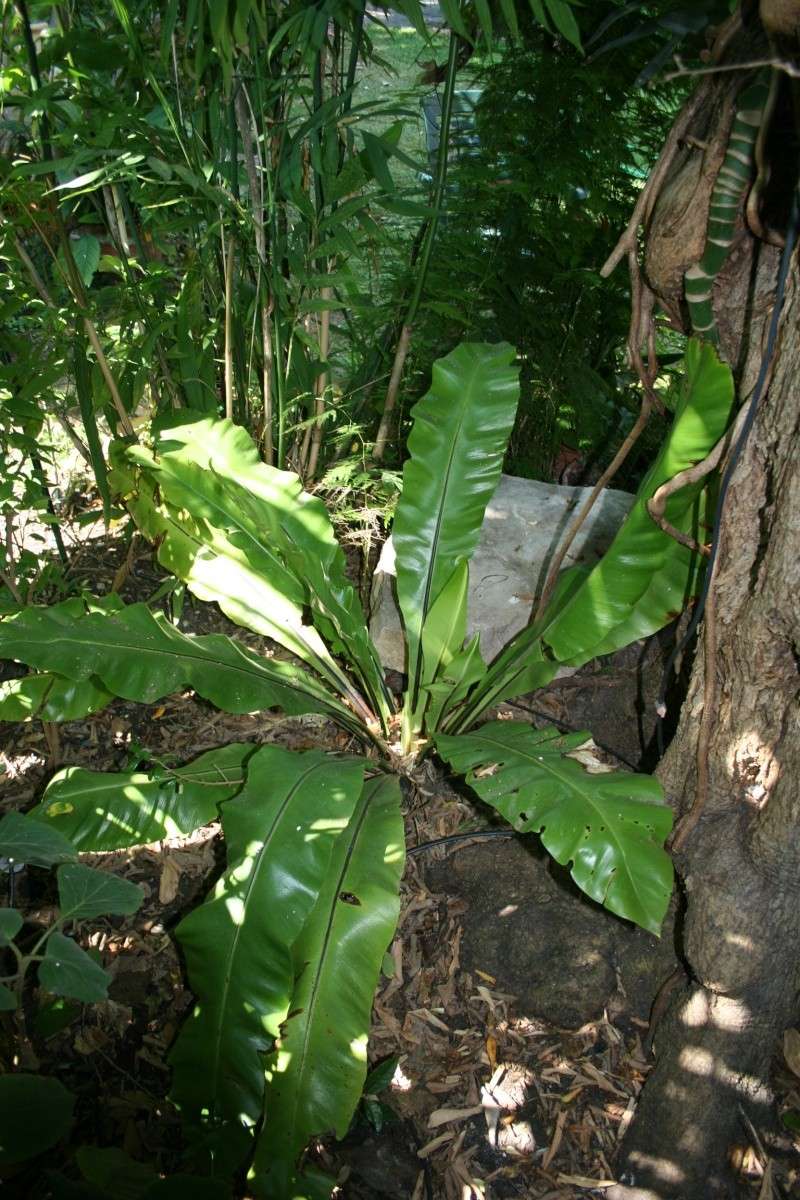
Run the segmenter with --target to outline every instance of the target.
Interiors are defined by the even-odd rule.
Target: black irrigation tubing
[[[502,829],[486,829],[448,835],[431,841],[418,844],[407,849],[407,856],[412,856],[441,846],[468,841],[480,840],[494,838],[503,838],[508,839],[520,836],[520,832],[510,828]]]
[[[656,707],[658,715],[657,730],[658,749],[660,757],[665,753],[663,723],[666,716],[666,694],[674,665],[694,635],[702,618],[713,576],[719,547],[721,525],[725,501],[732,477],[755,420],[756,412],[764,390],[773,359],[789,270],[800,224],[800,180],[795,187],[791,212],[776,285],[776,297],[771,317],[766,345],[762,357],[758,376],[742,428],[722,477],[714,518],[713,536],[702,589],[692,617],[683,636],[676,644],[665,667]]]

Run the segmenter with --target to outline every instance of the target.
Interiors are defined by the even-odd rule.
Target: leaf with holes
[[[434,739],[439,753],[457,771],[467,773],[466,780],[482,800],[492,805],[520,832],[538,832],[545,847],[560,864],[569,865],[573,880],[587,895],[611,911],[657,934],[670,898],[673,874],[671,860],[662,847],[672,825],[672,811],[664,804],[662,788],[656,778],[625,772],[592,773],[568,755],[589,740],[588,732],[562,736],[552,728],[537,730],[521,722],[495,721],[459,738],[440,734]]]

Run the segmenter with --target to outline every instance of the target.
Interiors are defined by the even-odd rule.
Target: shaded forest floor
[[[468,1197],[562,1200],[601,1194],[614,1179],[614,1156],[652,1062],[649,1021],[652,999],[676,966],[669,920],[661,941],[628,926],[578,895],[567,874],[540,854],[537,839],[494,836],[427,848],[429,841],[492,825],[488,814],[431,766],[406,788],[407,843],[412,848],[404,880],[402,918],[376,996],[370,1045],[370,1064],[397,1059],[392,1086],[361,1107],[343,1145],[320,1144],[315,1153],[340,1177],[344,1200],[464,1200]],[[144,886],[146,901],[135,916],[81,923],[80,943],[97,951],[114,977],[108,1002],[78,1008],[64,1028],[39,1033],[34,1044],[40,1067],[79,1094],[72,1141],[41,1161],[67,1171],[80,1145],[118,1147],[164,1171],[177,1169],[182,1151],[179,1119],[168,1100],[167,1051],[192,1002],[171,930],[202,897],[224,863],[217,825],[189,837],[88,859]],[[346,749],[350,739],[322,719],[224,715],[187,692],[148,706],[119,701],[88,719],[45,729],[38,723],[3,727],[1,812],[28,808],[56,768],[71,764],[102,770],[129,769],[142,760],[184,762],[213,747],[235,741],[271,742],[295,749]],[[656,640],[624,652],[501,711],[523,719],[591,729],[612,757],[636,767],[648,762],[653,733],[652,704],[664,657]],[[128,602],[153,596],[162,579],[147,545],[102,538],[83,544],[79,575],[100,595],[116,582]],[[34,922],[46,921],[55,898],[47,873],[29,869],[16,879],[16,902]],[[216,608],[186,598],[180,628],[190,632],[228,631],[262,649],[264,641],[231,626]],[[764,1158],[752,1146],[739,1156],[743,1195],[780,1195],[764,1188]],[[40,1165],[8,1175],[3,1183],[8,1196],[45,1196],[36,1177]],[[775,1077],[786,1109],[800,1107],[800,1080],[778,1063]],[[792,1169],[781,1168],[789,1189]]]

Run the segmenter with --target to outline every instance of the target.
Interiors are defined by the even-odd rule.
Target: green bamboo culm
[[[762,71],[755,82],[743,92],[734,120],[725,157],[717,175],[710,202],[706,244],[702,258],[684,273],[685,291],[694,334],[715,344],[719,341],[713,310],[713,285],[728,256],[733,241],[737,217],[744,193],[752,180],[755,143],[769,96],[769,74]]]

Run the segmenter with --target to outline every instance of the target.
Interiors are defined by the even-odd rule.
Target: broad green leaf
[[[216,818],[218,806],[237,794],[245,778],[245,762],[253,750],[252,745],[233,743],[219,749],[207,752],[184,766],[173,769],[159,768],[149,772],[105,773],[70,767],[57,773],[46,788],[42,801],[28,815],[63,833],[79,851],[106,851],[154,842],[178,835],[186,835]]]
[[[0,946],[8,946],[22,927],[23,923],[23,918],[21,913],[17,910],[13,908],[0,908]]]
[[[466,560],[459,560],[451,576],[428,611],[422,628],[421,643],[423,662],[422,678],[425,682],[434,680],[462,648],[465,640],[467,615],[467,594],[469,579],[469,568]]]
[[[53,670],[76,681],[97,677],[108,690],[131,701],[153,702],[185,686],[193,687],[198,694],[225,711],[241,713],[279,706],[285,713],[324,712],[350,727],[361,728],[352,715],[305,672],[291,665],[262,657],[230,638],[217,634],[194,636],[182,634],[160,615],[153,615],[144,604],[135,604],[109,616],[95,612],[76,617],[62,607],[28,609],[0,621],[0,656],[15,658],[44,670]]]
[[[5,1167],[32,1158],[53,1146],[65,1136],[71,1127],[75,1098],[57,1079],[30,1074],[7,1074],[0,1077],[0,1110],[2,1117],[0,1124],[0,1166]]]
[[[105,871],[92,868],[79,863],[61,865],[57,871],[60,913],[61,920],[78,920],[109,914],[126,915],[137,911],[144,898],[144,892],[140,886]]]
[[[587,732],[561,736],[552,728],[537,730],[521,722],[495,721],[459,738],[440,734],[434,739],[439,754],[458,772],[467,772],[466,780],[482,800],[492,805],[520,832],[538,832],[545,847],[560,864],[569,866],[573,880],[588,896],[615,913],[658,935],[672,889],[672,862],[662,846],[672,826],[672,810],[663,803],[662,789],[656,778],[624,772],[591,772],[569,755],[589,739]]]
[[[507,645],[494,661],[469,697],[461,712],[457,713],[448,725],[448,732],[462,731],[472,725],[487,708],[503,700],[536,690],[547,685],[557,672],[559,665],[552,657],[546,657],[541,636],[542,630],[546,629],[553,613],[557,614],[588,573],[588,569],[582,565],[576,565],[562,572],[557,580],[552,597],[541,620],[520,631]]]
[[[430,694],[431,700],[426,716],[426,728],[428,732],[435,732],[439,727],[441,722],[466,699],[475,684],[479,683],[486,675],[486,666],[480,652],[480,636],[477,632],[467,645],[454,657],[443,671],[441,680],[425,686],[425,691]]]
[[[25,721],[37,718],[45,721],[62,722],[80,719],[105,707],[113,697],[109,692],[90,678],[81,682],[66,679],[52,673],[47,672],[40,674],[31,674],[22,678],[3,681],[0,685],[0,720],[10,722]]]
[[[0,1011],[14,1011],[17,1007],[17,999],[15,994],[4,985],[0,984]]]
[[[77,1151],[75,1157],[83,1178],[89,1183],[120,1200],[140,1200],[157,1177],[155,1169],[152,1165],[135,1160],[122,1149],[82,1146]]]
[[[256,618],[280,625],[269,634],[300,656],[314,655],[313,666],[346,695],[353,690],[312,628],[303,623],[303,606],[310,606],[316,627],[332,648],[351,663],[372,702],[387,716],[388,700],[380,662],[368,634],[363,608],[346,576],[344,556],[334,536],[329,516],[322,502],[304,492],[297,475],[264,465],[248,432],[229,421],[190,416],[183,423],[160,431],[152,458],[140,449],[131,449],[128,456],[152,474],[169,506],[186,510],[197,524],[192,536],[197,543],[193,568],[206,572],[196,584],[186,580],[199,596],[198,585],[216,590],[215,598],[232,618],[260,632],[270,632],[254,623]],[[247,581],[246,606],[236,600],[243,581]],[[274,594],[265,611],[265,586]],[[179,562],[188,554],[184,547],[176,554]],[[308,644],[306,655],[296,644],[299,640]],[[231,564],[238,565],[237,573],[227,577]],[[214,578],[209,582],[207,566],[209,558]],[[254,586],[255,601],[248,602]],[[281,620],[271,618],[274,609]]]
[[[507,442],[513,424],[519,392],[518,371],[513,365],[515,351],[503,342],[499,345],[463,344],[434,364],[431,390],[417,404],[412,413],[414,421],[408,444],[410,456],[405,465],[403,491],[393,526],[393,538],[397,555],[397,594],[407,636],[409,686],[406,711],[406,741],[418,730],[410,728],[423,678],[421,635],[428,613],[460,561],[468,562],[477,544],[486,506],[498,483]]]
[[[225,804],[222,817],[229,867],[208,901],[183,919],[176,933],[184,951],[190,983],[199,1003],[184,1026],[172,1052],[174,1100],[190,1118],[253,1125],[260,1119],[264,1085],[263,1056],[289,1010],[294,980],[290,948],[316,900],[335,843],[347,825],[362,788],[364,760],[335,758],[318,752],[297,753],[265,745],[249,760],[247,781],[239,797]]]
[[[76,860],[78,856],[75,847],[59,832],[45,827],[27,816],[14,812],[10,812],[0,819],[0,856],[15,862],[44,867],[51,867],[57,864]]]
[[[44,958],[39,965],[38,975],[40,984],[55,995],[70,997],[88,1003],[100,1001],[107,998],[107,992],[112,976],[102,968],[75,942],[58,931],[52,931],[47,940]]]
[[[229,1200],[232,1194],[230,1182],[222,1179],[191,1176],[180,1172],[154,1181],[142,1195],[142,1200]]]
[[[467,561],[461,560],[428,613],[422,631],[421,641],[423,664],[419,705],[414,718],[415,727],[422,727],[423,719],[428,732],[435,730],[442,712],[462,699],[469,686],[479,678],[485,669],[479,653],[477,640],[473,639],[471,651],[464,652],[466,629],[469,571]]]
[[[287,570],[269,542],[264,549],[233,535],[231,529],[221,528],[226,508],[231,512],[230,526],[239,522],[241,513],[213,471],[190,462],[177,465],[172,457],[158,462],[145,450],[136,446],[129,454],[144,471],[146,478],[130,482],[134,492],[123,486],[120,469],[111,476],[116,487],[126,493],[126,504],[142,533],[157,544],[158,559],[162,566],[185,582],[191,592],[203,601],[216,602],[224,613],[237,624],[274,639],[322,674],[336,677],[336,667],[316,630],[303,622],[304,589],[301,583]],[[158,500],[153,481],[158,478]]]
[[[651,518],[645,505],[660,486],[684,469],[702,460],[726,431],[734,406],[734,386],[730,368],[721,362],[712,346],[693,339],[686,348],[684,384],[672,428],[657,458],[643,480],[631,511],[608,551],[553,618],[542,635],[557,661],[577,666],[593,657],[618,628],[631,627],[635,638],[643,635],[634,629],[654,630],[665,624],[680,611],[699,580],[697,557],[670,537]],[[704,485],[702,480],[673,494],[667,502],[664,516],[676,527],[690,519]],[[640,613],[635,608],[644,602]]]
[[[386,947],[391,940],[399,913],[399,886],[404,860],[404,835],[398,779],[381,775],[367,781],[347,829],[336,841],[328,873],[316,904],[292,950],[297,980],[289,1016],[282,1026],[279,1042],[267,1061],[266,1122],[258,1140],[253,1170],[253,1189],[257,1196],[275,1199],[307,1193],[291,1190],[298,1156],[313,1135],[332,1129],[343,1138],[362,1093],[367,1071],[366,1053],[372,1001]]]

